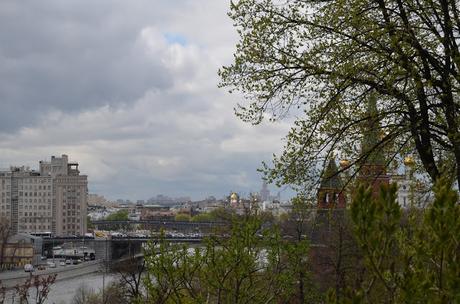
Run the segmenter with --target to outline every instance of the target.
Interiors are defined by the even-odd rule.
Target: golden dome
[[[350,166],[350,161],[346,159],[342,159],[341,161],[340,159],[340,163],[339,161],[341,167],[344,168]]]
[[[237,194],[233,192],[230,196],[230,199],[233,200],[238,200],[238,195]]]
[[[404,165],[407,166],[414,166],[415,164],[415,162],[413,158],[414,157],[408,156],[404,158]]]

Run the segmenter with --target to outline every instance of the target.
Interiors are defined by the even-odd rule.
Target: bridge
[[[160,241],[160,237],[156,236],[152,237],[116,237],[112,236],[111,238],[101,239],[97,239],[85,237],[66,237],[44,238],[43,241],[42,255],[50,257],[52,256],[53,247],[65,244],[69,246],[77,248],[82,247],[86,247],[94,249],[96,259],[113,260],[119,259],[126,255],[138,254],[142,252],[143,245],[148,242],[157,243]],[[179,243],[193,243],[198,244],[203,241],[203,237],[199,236],[191,237],[186,236],[184,237],[167,237],[163,239],[168,242]]]
[[[190,231],[198,230],[203,231],[203,230],[208,231],[214,228],[225,227],[230,225],[230,222],[216,221],[207,221],[203,222],[183,221],[161,220],[117,220],[113,221],[103,220],[97,220],[92,222],[96,229],[102,229],[115,226],[123,227],[127,227],[133,225],[137,225],[142,226],[145,230],[154,229],[160,229],[162,228],[179,230]]]

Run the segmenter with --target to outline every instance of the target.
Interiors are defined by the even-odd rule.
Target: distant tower
[[[394,180],[398,185],[398,201],[401,207],[405,208],[410,206],[414,206],[415,203],[420,203],[420,198],[416,200],[414,185],[415,187],[414,179],[413,175],[414,171],[415,162],[412,156],[406,156],[403,161],[404,165],[404,175],[395,177]]]
[[[261,191],[260,192],[260,197],[262,202],[267,201],[269,200],[270,196],[270,192],[267,187],[267,184],[264,180]]]
[[[347,159],[341,159],[339,163],[341,171],[342,171],[340,175],[344,189],[343,190],[345,198],[345,201],[350,202],[352,201],[351,193],[349,185],[350,181],[351,178],[348,170],[351,166],[351,162]]]
[[[317,196],[318,208],[324,209],[327,208],[345,208],[346,204],[345,195],[343,191],[343,185],[334,158],[331,158],[327,166],[322,178],[320,186]]]
[[[410,180],[413,179],[413,174],[414,170],[415,162],[412,156],[408,156],[404,158],[405,174],[406,179]]]
[[[372,95],[369,100],[367,113],[369,117],[366,122],[364,130],[361,149],[362,151],[362,155],[367,155],[361,166],[358,178],[359,182],[372,185],[373,195],[378,195],[379,191],[381,185],[389,185],[390,177],[386,172],[386,163],[382,147],[379,146],[381,129],[378,115],[376,95]]]

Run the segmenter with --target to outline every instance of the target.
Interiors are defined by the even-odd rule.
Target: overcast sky
[[[37,169],[39,160],[49,160],[51,155],[68,154],[71,160],[79,162],[81,172],[88,175],[89,191],[111,198],[146,199],[159,193],[171,196],[187,195],[197,200],[212,195],[220,198],[234,190],[244,194],[261,189],[261,176],[256,170],[263,160],[270,160],[272,153],[280,151],[289,126],[284,123],[266,123],[256,127],[238,121],[232,109],[241,98],[216,87],[218,82],[217,68],[230,63],[238,37],[230,19],[226,15],[229,5],[226,0],[176,0],[172,1],[148,0],[117,1],[113,0],[39,0],[0,0],[0,168],[25,164]]]

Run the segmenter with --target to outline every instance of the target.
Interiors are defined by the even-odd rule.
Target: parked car
[[[25,264],[24,267],[24,271],[27,272],[34,272],[35,270],[32,264]]]
[[[69,259],[68,258],[65,262],[66,265],[71,265],[72,263],[73,262]]]
[[[62,266],[66,266],[66,262],[64,261],[60,261],[59,265]]]
[[[48,262],[48,267],[52,268],[56,268],[56,263],[52,262]]]

